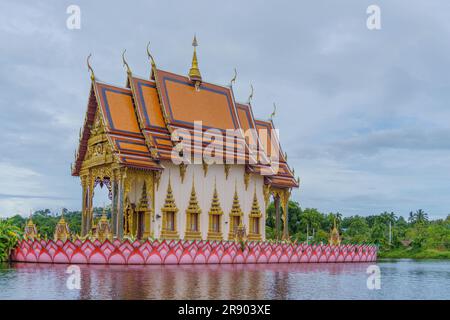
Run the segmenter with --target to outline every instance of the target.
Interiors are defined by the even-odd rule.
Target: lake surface
[[[70,274],[66,273],[67,265],[55,265],[18,263],[0,265],[0,299],[450,299],[450,261],[384,260],[375,264],[381,269],[381,288],[377,290],[369,290],[367,286],[367,269],[371,264],[366,263],[344,264],[283,264],[251,265],[206,265],[126,266],[84,265],[80,266],[81,276],[81,289],[68,289],[67,284]]]

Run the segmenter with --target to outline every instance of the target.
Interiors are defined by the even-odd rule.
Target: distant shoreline
[[[423,249],[395,249],[387,251],[379,251],[378,258],[382,259],[386,258],[397,259],[440,259],[444,260],[446,259],[450,259],[450,250]]]

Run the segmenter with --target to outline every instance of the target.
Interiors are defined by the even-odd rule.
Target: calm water
[[[291,264],[269,265],[213,265],[153,266],[101,266],[89,265],[81,266],[81,290],[68,290],[66,284],[69,275],[65,272],[67,266],[61,265],[29,264],[18,263],[10,265],[0,265],[0,299],[450,299],[450,261],[432,261],[390,260],[377,263],[381,270],[381,290],[369,290],[366,285],[367,277],[366,270],[369,264]]]

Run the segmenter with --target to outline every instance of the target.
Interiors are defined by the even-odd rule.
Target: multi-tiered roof
[[[158,69],[150,54],[152,69],[150,79],[143,79],[134,76],[127,64],[127,82],[126,87],[120,87],[97,81],[90,67],[92,83],[84,125],[80,133],[80,142],[72,168],[72,175],[78,176],[88,149],[88,141],[98,108],[99,109],[108,140],[112,148],[112,152],[119,163],[124,166],[153,170],[162,170],[160,160],[170,160],[173,147],[178,143],[171,138],[172,132],[179,128],[190,134],[194,141],[199,138],[199,133],[195,132],[194,121],[202,121],[204,137],[208,136],[206,130],[212,128],[224,132],[228,129],[241,129],[245,131],[249,129],[267,129],[269,137],[274,127],[272,120],[259,120],[254,118],[251,103],[236,103],[232,86],[222,86],[203,81],[199,71],[196,52],[195,51],[189,76],[180,75]],[[246,141],[244,136],[237,136],[238,148],[224,141],[223,157],[231,153],[236,160],[245,160],[247,172],[265,175],[265,183],[277,187],[285,188],[298,187],[298,181],[289,167],[276,137],[271,137],[276,143],[271,147],[271,139],[263,139],[259,136]],[[248,144],[256,143],[259,138],[265,151],[259,155],[250,149]],[[193,152],[200,153],[210,143],[203,141],[198,148],[194,142]],[[273,161],[279,161],[279,170],[275,173],[264,157]],[[273,156],[278,152],[278,159]]]

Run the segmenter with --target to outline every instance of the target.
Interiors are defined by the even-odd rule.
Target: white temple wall
[[[224,165],[209,165],[207,173],[205,178],[202,165],[188,165],[186,171],[183,184],[181,181],[180,171],[178,166],[169,161],[166,161],[162,163],[165,168],[162,173],[160,181],[159,188],[155,189],[155,221],[153,228],[155,238],[159,238],[162,226],[162,214],[161,210],[165,201],[169,177],[170,176],[173,193],[176,205],[179,210],[177,214],[177,230],[180,238],[184,238],[186,227],[186,210],[188,206],[191,193],[193,175],[195,182],[195,186],[198,203],[202,211],[200,217],[200,228],[203,240],[207,238],[209,219],[208,213],[210,208],[214,189],[214,183],[217,178],[217,189],[220,201],[221,207],[224,213],[222,217],[222,232],[224,241],[228,238],[229,226],[229,216],[232,206],[236,182],[239,200],[241,208],[244,214],[244,223],[248,235],[249,229],[249,214],[251,209],[255,187],[255,182],[258,201],[262,215],[261,220],[261,231],[263,239],[265,239],[265,206],[263,192],[263,177],[258,175],[251,175],[247,190],[245,190],[244,173],[245,165],[233,165],[230,167],[228,179],[226,179],[225,174]],[[139,201],[142,185],[136,189],[135,201]],[[159,214],[160,218],[156,218]]]

